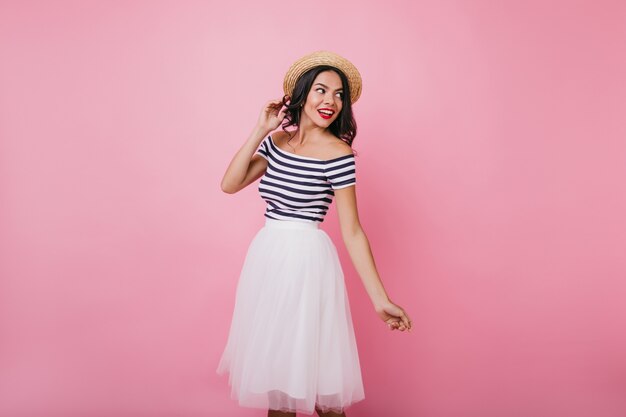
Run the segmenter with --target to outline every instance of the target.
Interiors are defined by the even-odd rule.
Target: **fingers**
[[[404,330],[411,331],[411,322],[409,318],[405,314],[400,318],[391,318],[387,320],[387,324],[389,329],[393,331],[394,330],[406,331]]]
[[[276,109],[280,109],[282,106],[282,100],[271,100],[267,102],[265,106],[266,111],[270,111]]]
[[[397,329],[402,331],[403,325],[394,318],[387,320],[387,322],[388,328],[393,331]]]
[[[290,97],[285,95],[285,103],[282,98],[275,100],[271,100],[266,103],[265,112],[267,114],[278,119],[279,123],[285,118],[287,114],[287,110],[286,106],[290,101]]]
[[[411,321],[406,313],[403,313],[403,315],[401,317],[402,322],[405,327],[410,331],[411,329]]]
[[[280,104],[281,106],[283,103],[283,98],[282,98],[275,100],[271,100],[267,102],[267,104],[272,106],[276,106]],[[289,101],[288,99],[287,101]]]
[[[283,103],[283,96],[279,99],[275,100],[271,100],[266,103],[266,107],[273,108],[281,108],[283,105],[285,102],[285,104],[291,101],[291,97],[287,96],[284,102]]]
[[[400,313],[396,315],[397,319],[401,321],[401,326],[409,331],[411,330],[411,328],[412,324],[410,319],[404,310],[399,306],[395,305],[397,308],[399,312]]]
[[[399,322],[395,322],[389,326],[391,331],[396,330],[403,331],[407,330],[403,323]]]
[[[268,103],[266,107],[267,110],[276,110],[281,108],[282,107],[282,103],[278,103],[273,101]]]

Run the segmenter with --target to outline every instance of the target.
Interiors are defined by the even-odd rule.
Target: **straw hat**
[[[350,61],[335,53],[321,50],[311,53],[299,59],[291,65],[286,74],[284,79],[283,88],[284,92],[291,97],[296,83],[300,76],[310,69],[320,65],[328,65],[339,69],[345,74],[348,80],[351,97],[351,103],[353,104],[357,101],[361,94],[362,84],[361,76],[357,69]]]

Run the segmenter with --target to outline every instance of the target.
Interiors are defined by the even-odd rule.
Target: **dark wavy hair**
[[[297,81],[294,88],[291,99],[289,104],[286,104],[287,100],[287,95],[283,96],[283,105],[286,106],[284,122],[282,126],[282,130],[289,134],[285,128],[291,126],[299,126],[301,118],[302,104],[305,102],[314,80],[318,74],[324,71],[331,70],[337,73],[341,79],[343,89],[342,108],[338,116],[335,120],[328,128],[331,133],[351,146],[357,132],[357,126],[352,111],[351,94],[347,78],[341,70],[332,66],[325,65],[321,65],[310,69],[303,74]]]

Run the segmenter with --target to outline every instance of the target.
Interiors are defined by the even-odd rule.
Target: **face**
[[[342,109],[344,92],[340,76],[335,71],[329,70],[318,74],[314,81],[308,94],[303,108],[302,119],[308,118],[315,124],[321,127],[329,127],[337,118]],[[326,111],[319,112],[324,109]]]

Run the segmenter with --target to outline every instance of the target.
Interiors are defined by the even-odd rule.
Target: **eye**
[[[322,90],[322,94],[325,90],[325,89],[321,87],[318,87],[315,91],[316,91]],[[339,92],[336,94],[339,94],[340,98],[343,98],[343,92]]]

